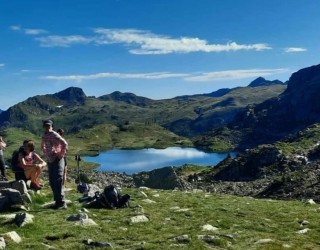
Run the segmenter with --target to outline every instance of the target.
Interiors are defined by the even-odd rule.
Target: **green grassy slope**
[[[192,143],[188,139],[178,136],[171,132],[156,124],[145,125],[144,123],[129,122],[119,127],[109,124],[105,124],[97,125],[91,128],[85,129],[73,134],[66,134],[66,139],[69,144],[69,149],[68,153],[69,157],[69,165],[73,168],[76,164],[73,158],[74,154],[87,155],[93,155],[97,154],[101,151],[113,148],[126,149],[151,148],[163,148],[173,146],[192,146]],[[26,130],[15,128],[10,128],[0,132],[0,134],[8,144],[4,154],[6,160],[10,160],[13,151],[18,149],[22,144],[23,140],[28,139],[34,140],[36,144],[36,151],[41,153],[40,145],[41,143],[41,136],[37,136]],[[90,164],[86,164],[89,168],[95,166]]]
[[[40,207],[44,203],[51,200],[51,193],[46,189],[32,198],[34,202],[29,213],[35,216],[34,223],[23,228],[18,228],[12,224],[0,218],[0,234],[15,230],[22,238],[22,243],[18,245],[9,242],[7,249],[47,249],[42,243],[52,246],[58,249],[90,249],[81,242],[89,238],[98,241],[112,243],[114,249],[273,249],[319,249],[319,230],[318,223],[320,216],[318,205],[307,205],[301,202],[294,201],[290,202],[266,200],[260,200],[230,196],[221,196],[204,193],[189,193],[177,191],[144,190],[148,197],[157,203],[147,205],[137,189],[125,189],[122,193],[129,193],[132,197],[131,208],[118,210],[90,209],[88,216],[99,225],[88,228],[66,221],[67,217],[78,212],[82,205],[75,201],[81,196],[74,191],[67,192],[67,198],[74,202],[66,210],[56,211]],[[129,224],[130,218],[141,213],[141,209],[134,208],[138,205],[142,206],[145,214],[151,221],[138,224]],[[209,235],[217,237],[208,244],[198,239],[197,235]],[[172,239],[177,236],[187,234],[190,238],[190,242],[180,243]],[[217,227],[218,231],[202,231],[202,227],[207,224]],[[258,240],[271,238],[272,242],[263,244],[255,244]],[[298,231],[305,228],[311,229],[305,234],[297,234]],[[305,226],[298,224],[303,220],[307,220],[309,224]],[[179,211],[175,207],[183,209]]]
[[[263,102],[265,100],[279,95],[287,87],[284,85],[274,85],[253,88],[249,87],[237,88],[222,96],[218,97],[212,97],[205,95],[199,95],[175,98],[163,100],[151,100],[128,93],[120,93],[107,95],[100,98],[90,97],[86,97],[82,90],[78,88],[70,88],[54,95],[36,96],[14,106],[0,115],[0,122],[3,127],[22,127],[31,131],[36,134],[40,134],[41,128],[41,120],[50,118],[54,120],[56,125],[63,128],[72,134],[84,128],[89,128],[99,124],[104,124],[109,123],[115,125],[123,125],[128,121],[149,124],[155,123],[165,127],[177,134],[190,136],[194,134],[199,134],[214,126],[224,124],[234,117],[236,111],[250,104]]]

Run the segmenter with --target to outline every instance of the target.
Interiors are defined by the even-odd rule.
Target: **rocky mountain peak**
[[[83,102],[86,98],[87,97],[83,90],[81,88],[75,87],[70,87],[66,89],[53,95],[53,96],[58,98],[61,100],[69,102]]]
[[[278,84],[286,84],[282,82],[283,81],[277,80],[272,80],[274,81],[266,80],[266,79],[262,77],[259,77],[257,78],[251,82],[248,86],[250,87],[254,87],[267,86]]]

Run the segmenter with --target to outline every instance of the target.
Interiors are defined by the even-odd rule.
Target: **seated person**
[[[25,181],[26,183],[27,179],[25,175],[24,170],[24,169],[20,167],[19,156],[20,152],[24,157],[25,155],[25,150],[24,150],[30,140],[25,140],[24,139],[23,144],[19,149],[17,153],[17,156],[12,156],[15,157],[12,164],[16,165],[17,166],[14,171],[15,175],[15,179],[16,181],[21,180]]]
[[[45,161],[37,154],[34,152],[35,146],[34,142],[32,140],[25,144],[24,153],[19,153],[19,159],[20,167],[24,169],[24,173],[26,178],[31,180],[31,188],[35,189],[40,190],[41,188],[39,177],[42,172],[44,167],[47,165]]]

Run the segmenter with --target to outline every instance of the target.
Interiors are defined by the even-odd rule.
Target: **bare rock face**
[[[8,197],[8,199],[10,203],[10,205],[15,205],[24,204],[24,201],[19,191],[14,189],[8,188],[4,188],[6,189],[1,189],[0,192],[2,196]]]
[[[156,169],[151,171],[141,172],[133,175],[133,179],[135,184],[137,187],[144,186],[151,188],[158,189],[163,189],[168,190],[177,188],[182,189],[183,189],[183,185],[180,180],[180,179],[175,172],[173,167],[163,167],[165,168]]]

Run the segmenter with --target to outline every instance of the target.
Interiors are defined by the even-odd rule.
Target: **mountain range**
[[[247,87],[241,87],[230,89],[221,89],[211,93],[186,96],[181,96],[170,99],[160,100],[154,100],[129,93],[116,92],[98,97],[87,96],[82,89],[75,87],[71,87],[55,94],[42,95],[31,97],[26,100],[11,107],[0,114],[0,125],[2,129],[12,127],[24,128],[36,134],[41,133],[41,121],[44,119],[52,119],[58,127],[63,127],[67,132],[72,133],[101,124],[111,124],[120,126],[128,122],[138,122],[148,124],[158,124],[181,136],[186,136],[190,138],[204,133],[210,129],[228,124],[234,120],[248,105],[259,104],[271,98],[276,97],[286,89],[286,85],[278,80],[272,81],[268,81],[262,78],[259,78]]]

